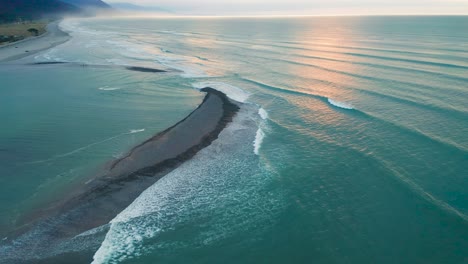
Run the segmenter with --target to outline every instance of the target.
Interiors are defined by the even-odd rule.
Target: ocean
[[[389,16],[385,17],[134,18],[105,18],[65,19],[59,26],[72,37],[70,41],[27,58],[35,62],[68,62],[63,64],[32,65],[20,62],[0,65],[0,224],[3,241],[8,240],[7,234],[41,209],[58,202],[79,183],[87,182],[101,166],[110,160],[124,156],[131,148],[183,119],[202,103],[204,95],[199,89],[211,86],[243,106],[215,141],[145,190],[103,229],[97,228],[76,236],[62,246],[28,255],[21,251],[22,261],[37,261],[71,252],[98,263],[468,263],[468,17],[422,16]],[[124,67],[142,67],[167,70],[163,73],[129,71]],[[15,245],[41,239],[35,232],[19,240]],[[0,245],[0,253],[15,254],[10,245]]]

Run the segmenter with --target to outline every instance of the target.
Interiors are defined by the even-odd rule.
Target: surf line
[[[19,227],[10,234],[6,243],[10,245],[9,249],[16,252],[25,252],[32,256],[45,256],[49,250],[88,230],[105,225],[130,204],[145,190],[167,174],[194,156],[201,150],[210,145],[233,119],[243,105],[229,98],[222,92],[208,87],[199,90],[206,93],[202,103],[184,119],[167,129],[159,133],[131,149],[124,157],[110,161],[86,183],[75,184],[74,191],[63,197],[62,201],[32,215],[24,217],[25,221],[19,223]],[[29,234],[37,234],[34,240],[27,239],[22,241],[22,236],[27,238]]]

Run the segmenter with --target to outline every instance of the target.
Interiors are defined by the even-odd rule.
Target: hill
[[[152,6],[142,6],[124,2],[114,2],[110,5],[114,8],[118,10],[133,12],[151,12],[170,13],[174,13],[169,10],[163,8]]]
[[[0,22],[12,22],[22,20],[34,20],[44,18],[50,18],[54,19],[66,15],[90,14],[90,10],[95,9],[99,10],[104,9],[108,9],[112,8],[101,0],[0,0]]]
[[[56,0],[13,0],[15,1],[7,0],[0,0],[0,22],[4,22],[17,21],[18,19],[25,20],[39,19],[45,17],[54,17],[60,14],[75,14],[80,12],[79,8],[73,5]]]
[[[98,8],[107,9],[111,7],[106,3],[100,0],[60,0],[62,1],[69,4],[82,8]]]

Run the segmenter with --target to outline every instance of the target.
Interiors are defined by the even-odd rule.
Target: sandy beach
[[[60,21],[55,21],[48,24],[46,33],[42,35],[35,37],[30,37],[26,39],[12,43],[7,44],[0,46],[0,62],[5,62],[17,60],[37,53],[48,49],[63,43],[67,41],[70,38],[68,34],[59,29],[59,25]]]

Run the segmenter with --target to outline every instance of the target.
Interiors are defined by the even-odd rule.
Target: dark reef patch
[[[131,66],[129,67],[125,67],[127,70],[143,72],[151,72],[156,73],[165,72],[167,71],[163,70],[151,68],[141,67]]]
[[[110,65],[88,64],[60,61],[47,61],[45,62],[37,62],[26,64],[29,65],[62,65],[78,67],[82,67],[101,68],[122,68],[131,71],[143,72],[148,73],[163,73],[168,71],[154,68],[135,66],[128,66]]]
[[[50,61],[52,62],[37,62],[29,64],[31,65],[51,65],[62,64],[66,64],[69,62],[54,61]]]

